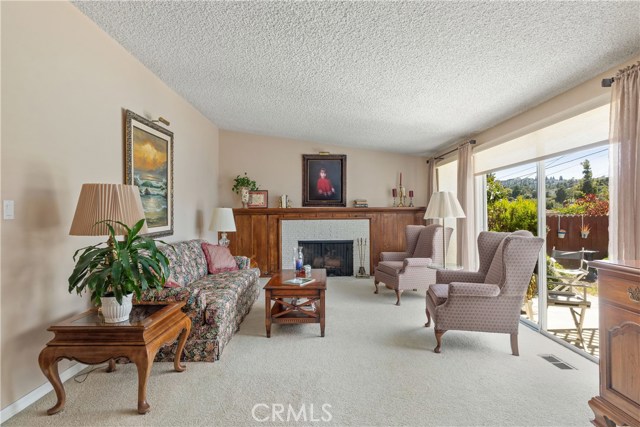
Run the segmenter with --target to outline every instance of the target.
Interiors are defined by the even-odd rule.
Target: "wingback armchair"
[[[480,268],[477,272],[441,270],[437,271],[437,283],[429,287],[426,298],[426,308],[427,322],[424,326],[430,326],[432,316],[437,344],[434,351],[440,354],[442,335],[449,330],[479,331],[510,334],[512,354],[518,356],[518,331],[520,311],[525,294],[544,241],[527,231],[518,231],[513,233],[481,232],[478,238],[478,248],[480,256]]]
[[[406,248],[404,252],[382,252],[380,256],[381,260],[376,267],[374,274],[375,293],[378,294],[378,285],[381,281],[387,288],[395,290],[397,299],[396,305],[400,306],[402,291],[409,289],[426,291],[430,284],[436,283],[436,270],[432,268],[433,264],[443,264],[444,260],[442,235],[444,229],[438,225],[423,226],[419,225],[407,225],[406,230]],[[452,228],[446,228],[446,240],[450,239],[452,232]]]

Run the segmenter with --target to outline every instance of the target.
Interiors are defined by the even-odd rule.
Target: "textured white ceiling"
[[[78,2],[74,4],[164,81],[221,128],[339,145],[417,154],[428,153],[490,127],[536,105],[640,53],[640,2],[597,1],[453,2],[146,2]]]

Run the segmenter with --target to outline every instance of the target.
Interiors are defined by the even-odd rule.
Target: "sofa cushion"
[[[385,273],[392,276],[398,276],[399,272],[403,267],[404,263],[403,261],[383,261],[379,262],[376,269],[381,272]]]
[[[211,274],[216,274],[222,272],[239,270],[235,258],[231,255],[230,251],[227,247],[210,244],[205,242],[201,244],[202,252],[204,253],[208,267],[208,272]]]
[[[225,315],[233,315],[235,308],[238,300],[246,291],[254,280],[257,281],[259,274],[259,270],[255,269],[248,270],[239,270],[219,273],[214,275],[209,275],[189,285],[189,287],[199,289],[199,295],[205,308],[205,322],[211,325],[218,324]]]

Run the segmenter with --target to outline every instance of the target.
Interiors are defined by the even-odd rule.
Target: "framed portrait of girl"
[[[302,207],[309,207],[327,206],[331,207],[346,207],[346,155],[333,155],[329,154],[325,155],[320,154],[318,155],[303,155],[303,176]]]

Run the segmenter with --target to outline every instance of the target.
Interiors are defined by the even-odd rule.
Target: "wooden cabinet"
[[[634,261],[594,261],[589,264],[598,269],[599,309],[600,353],[600,381],[599,394],[588,402],[595,415],[594,425],[601,427],[624,426],[640,426],[640,260]]]
[[[370,253],[370,272],[378,262],[380,251],[400,251],[404,249],[405,243],[405,226],[411,224],[424,224],[425,207],[409,208],[322,208],[293,208],[285,209],[281,208],[267,209],[234,209],[234,214],[237,232],[228,234],[231,241],[230,250],[235,255],[242,255],[250,257],[257,262],[263,276],[269,276],[279,271],[281,263],[280,255],[281,240],[281,221],[289,219],[307,219],[311,220],[326,219],[369,219]]]

